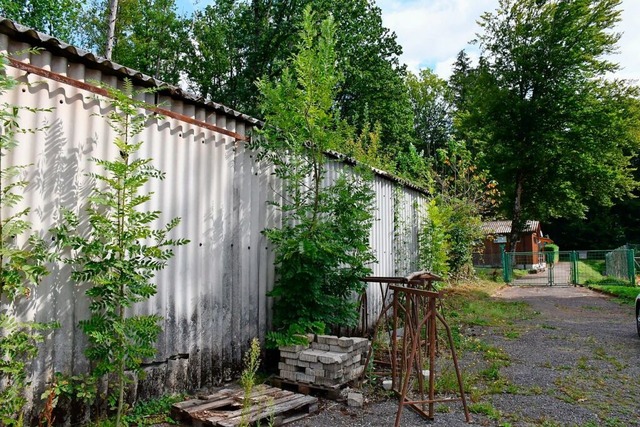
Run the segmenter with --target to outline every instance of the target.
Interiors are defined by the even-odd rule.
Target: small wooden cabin
[[[515,265],[512,267],[528,270],[543,270],[547,267],[541,250],[545,244],[553,241],[543,235],[539,221],[528,220],[520,237],[516,244],[516,253],[523,253],[516,255]],[[474,266],[487,267],[501,267],[501,249],[500,244],[496,241],[504,241],[505,251],[511,248],[512,221],[508,220],[499,220],[497,221],[487,221],[482,224],[482,229],[485,236],[483,242],[483,252],[474,254]]]

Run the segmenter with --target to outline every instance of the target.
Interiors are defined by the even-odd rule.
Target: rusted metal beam
[[[20,61],[13,58],[9,58],[9,62],[12,67],[33,74],[61,83],[103,96],[109,97],[108,91],[101,87],[84,82],[56,73]],[[150,104],[145,104],[145,109],[177,120],[208,129],[217,133],[232,137],[237,141],[245,141],[248,139],[246,136],[223,128],[176,112]]]

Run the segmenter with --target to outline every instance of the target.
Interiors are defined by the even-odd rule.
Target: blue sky
[[[400,59],[414,72],[427,67],[432,69],[443,78],[448,78],[456,55],[464,47],[472,57],[477,57],[477,48],[467,45],[479,29],[476,21],[483,12],[494,10],[498,5],[498,0],[377,0],[377,4],[382,11],[384,25],[395,32],[404,52]],[[619,53],[612,58],[624,68],[615,75],[619,77],[640,80],[640,26],[637,21],[640,16],[640,0],[622,0],[622,21],[617,30],[623,33],[619,46]],[[180,11],[189,12],[209,4],[212,0],[176,0]]]

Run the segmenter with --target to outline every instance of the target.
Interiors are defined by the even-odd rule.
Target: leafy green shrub
[[[348,138],[354,132],[337,115],[334,105],[336,83],[341,79],[335,69],[335,26],[331,17],[318,24],[309,6],[305,11],[297,54],[277,82],[273,83],[262,80],[258,82],[266,124],[250,147],[257,150],[259,159],[273,165],[275,174],[283,183],[283,201],[274,203],[282,213],[283,223],[280,228],[271,228],[263,231],[273,245],[276,257],[277,281],[269,295],[274,297],[274,325],[281,341],[284,336],[291,336],[291,327],[304,329],[317,324],[351,326],[357,322],[355,295],[363,291],[365,285],[359,280],[371,273],[368,264],[374,260],[369,244],[369,235],[372,223],[371,207],[373,195],[369,182],[362,173],[344,173],[330,185],[325,185],[325,152]]]
[[[165,174],[152,166],[151,159],[137,158],[136,154],[143,142],[132,142],[133,137],[141,133],[149,116],[138,112],[145,104],[134,99],[136,94],[130,81],[125,81],[124,90],[120,91],[106,86],[112,108],[105,118],[118,136],[113,142],[121,156],[115,160],[94,159],[95,163],[105,169],[106,173],[90,175],[98,182],[90,197],[87,212],[89,230],[86,235],[77,234],[80,218],[73,212],[64,210],[62,224],[52,230],[60,247],[73,249],[72,254],[61,259],[73,266],[72,279],[77,282],[88,282],[93,285],[85,292],[90,300],[91,317],[80,322],[80,327],[90,340],[85,354],[94,364],[94,374],[99,377],[110,374],[109,380],[113,385],[109,399],[112,407],[117,410],[116,425],[120,425],[124,406],[125,370],[139,371],[142,360],[155,354],[154,344],[160,331],[158,315],[128,315],[128,308],[155,295],[158,290],[152,280],[156,272],[164,268],[173,254],[172,247],[188,243],[187,239],[171,239],[166,236],[179,224],[180,218],[174,218],[162,228],[154,228],[153,223],[160,217],[161,211],[143,211],[144,204],[151,199],[152,193],[142,193],[143,188],[150,179],[163,179]]]
[[[43,340],[42,332],[56,326],[56,324],[45,324],[19,320],[22,315],[18,302],[31,296],[33,288],[48,272],[44,265],[48,255],[43,240],[35,234],[31,234],[31,224],[24,218],[29,214],[30,208],[15,211],[23,199],[23,195],[28,182],[21,178],[27,166],[5,164],[10,152],[18,146],[20,134],[37,132],[37,129],[25,129],[20,126],[20,113],[25,110],[34,113],[40,110],[24,108],[3,102],[0,106],[0,298],[2,302],[0,309],[0,425],[12,426],[21,424],[23,415],[22,411],[26,401],[24,391],[28,384],[27,377],[27,365],[37,354],[38,348],[37,344]],[[0,53],[0,95],[5,94],[19,83],[5,72],[7,61],[6,55]]]
[[[557,245],[553,244],[546,244],[542,249],[545,253],[546,262],[550,264],[551,264],[555,263],[559,261],[559,248]]]
[[[427,210],[427,216],[422,229],[419,235],[419,246],[420,268],[422,269],[444,277],[448,274],[449,269],[448,260],[448,243],[445,222],[442,212],[435,200],[431,200],[428,205]]]

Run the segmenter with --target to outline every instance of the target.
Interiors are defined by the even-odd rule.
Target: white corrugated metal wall
[[[161,225],[175,217],[183,219],[172,235],[191,239],[191,244],[177,248],[169,266],[157,275],[158,294],[135,310],[163,315],[163,329],[149,381],[138,387],[141,396],[156,395],[164,391],[208,387],[230,378],[251,338],[264,336],[270,322],[270,302],[266,295],[274,281],[273,254],[261,230],[278,223],[278,213],[266,203],[277,195],[275,177],[255,160],[253,153],[230,137],[202,127],[172,118],[149,121],[140,139],[145,142],[139,155],[152,158],[155,166],[166,173],[166,180],[149,183],[149,190],[155,193],[149,208],[163,211]],[[7,72],[30,86],[21,86],[1,97],[2,102],[52,110],[35,114],[22,113],[21,125],[25,128],[46,128],[39,132],[25,135],[20,146],[7,160],[12,164],[30,164],[26,178],[30,181],[23,204],[32,208],[29,218],[36,231],[47,230],[58,222],[60,206],[80,210],[95,182],[85,174],[97,170],[90,158],[113,158],[118,154],[112,145],[113,132],[98,114],[107,111],[106,103],[87,91],[9,67]],[[33,370],[33,389],[40,392],[54,372],[77,373],[86,371],[88,366],[83,354],[86,341],[76,324],[89,316],[83,287],[69,283],[69,267],[51,265],[51,272],[23,308],[27,318],[44,322],[58,320],[62,326],[47,337]],[[370,241],[379,261],[372,267],[376,276],[404,275],[417,268],[417,239],[421,207],[427,199],[423,193],[376,174],[372,184],[376,193],[375,218]],[[96,81],[114,85],[123,83],[113,75],[44,51],[37,55],[22,53],[20,61],[84,82]],[[160,97],[166,109],[242,134],[250,130],[251,125],[247,120],[200,104]],[[0,50],[11,52],[23,50],[28,46],[0,33]],[[402,253],[398,253],[397,233],[394,229],[394,215],[403,221]],[[329,177],[349,167],[340,162],[329,162]],[[377,287],[370,296],[370,311],[380,307]],[[147,102],[154,104],[154,94],[146,94]]]

